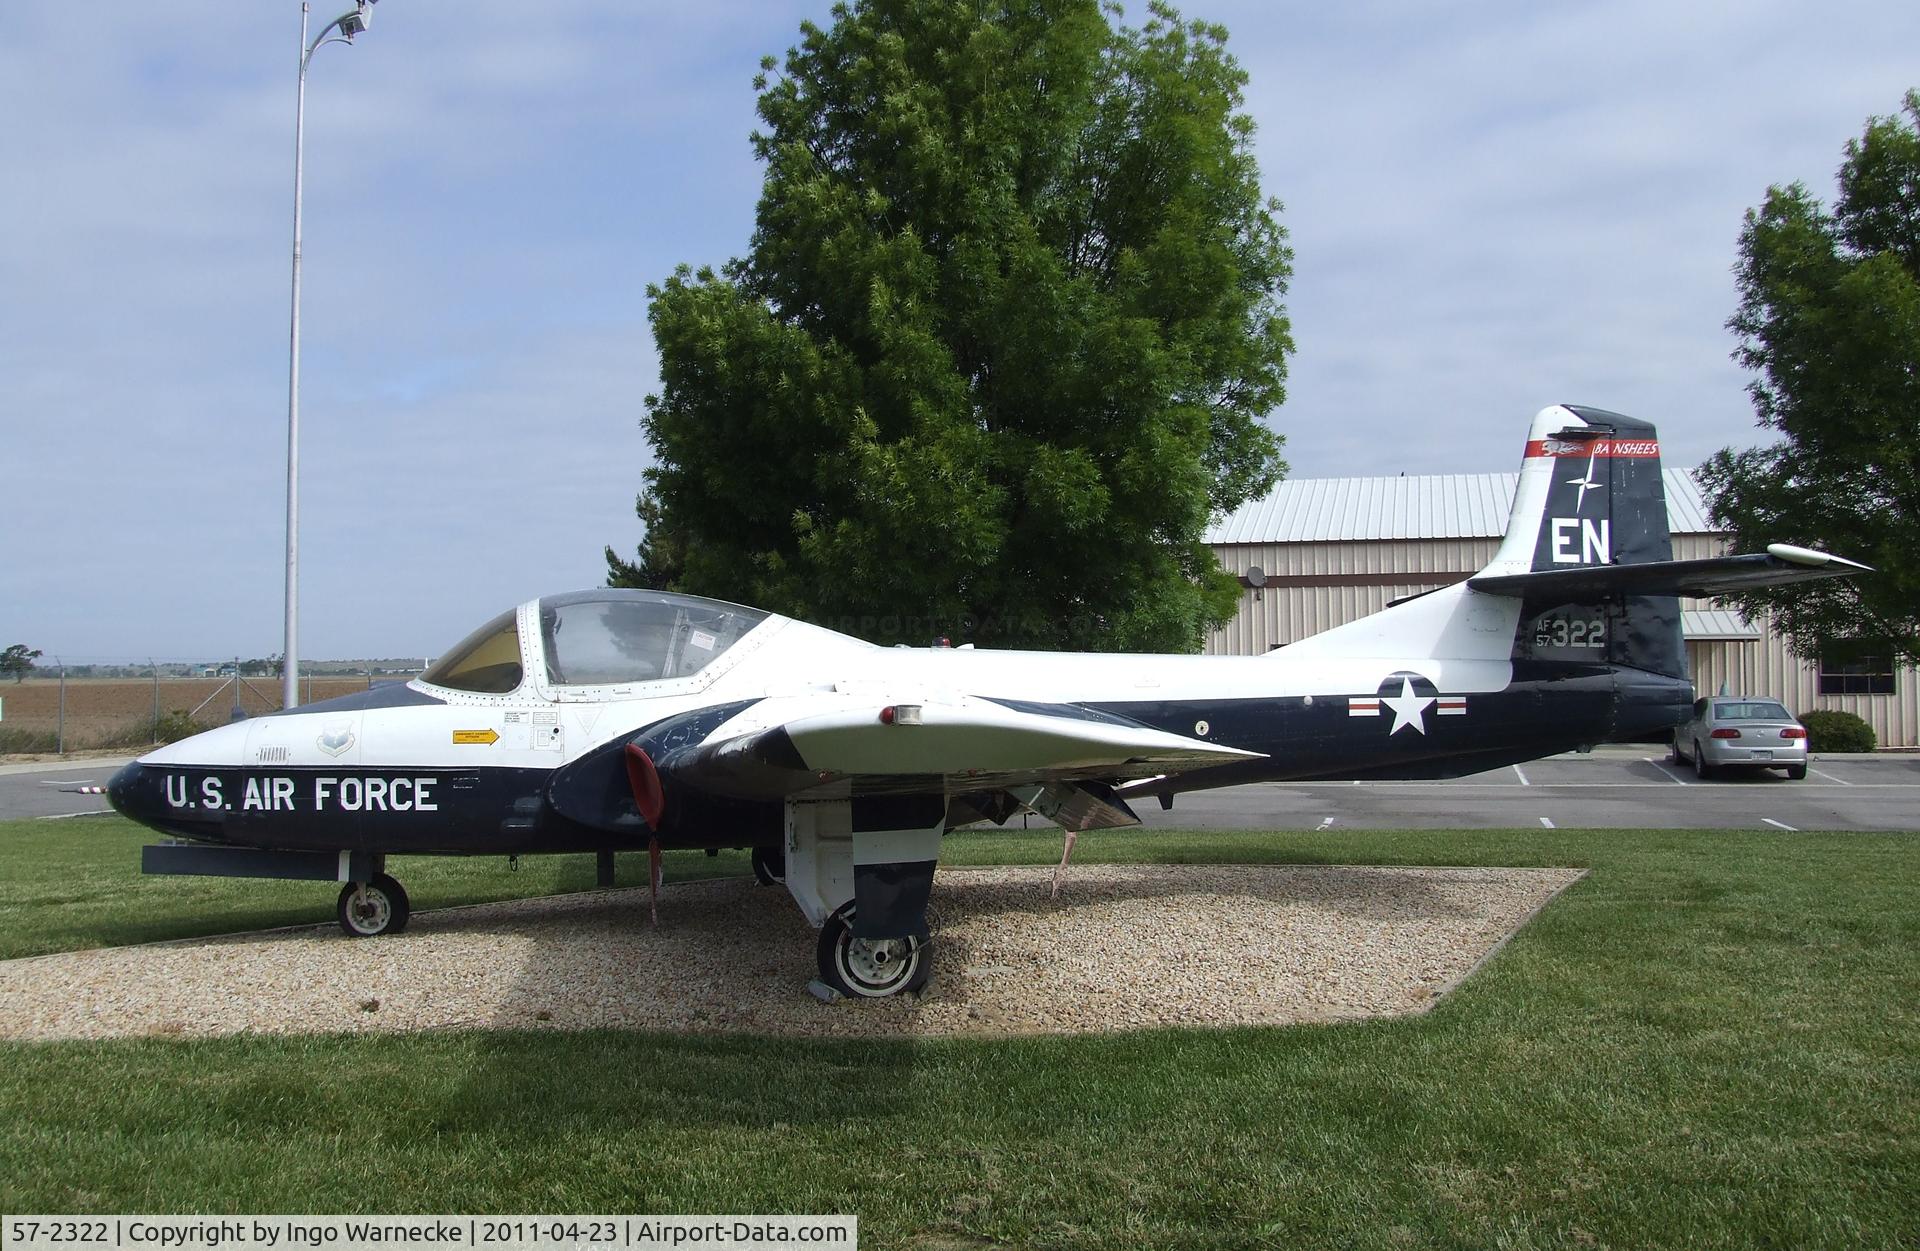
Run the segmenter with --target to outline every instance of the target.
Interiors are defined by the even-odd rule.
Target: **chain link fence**
[[[0,681],[0,754],[67,754],[74,751],[141,748],[175,740],[221,724],[280,710],[282,703],[282,679],[276,671],[232,662],[168,661],[137,664],[49,664],[43,660],[21,679]],[[404,682],[419,675],[421,667],[379,663],[355,668],[323,664],[300,674],[301,704],[365,690],[385,682]]]

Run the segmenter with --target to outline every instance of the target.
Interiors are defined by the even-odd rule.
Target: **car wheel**
[[[1706,762],[1703,751],[1699,742],[1695,740],[1692,745],[1694,771],[1699,779],[1706,780],[1713,776],[1714,768]]]
[[[1803,780],[1807,777],[1808,768],[1805,764],[1788,766],[1786,770],[1787,777],[1791,780]]]

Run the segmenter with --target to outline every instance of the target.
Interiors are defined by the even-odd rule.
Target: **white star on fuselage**
[[[1424,710],[1435,701],[1433,697],[1417,695],[1412,688],[1410,679],[1404,678],[1399,696],[1383,697],[1380,702],[1383,706],[1392,710],[1394,714],[1394,723],[1389,733],[1390,737],[1404,728],[1411,727],[1425,735]]]

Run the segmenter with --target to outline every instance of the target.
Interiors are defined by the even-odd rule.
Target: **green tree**
[[[1761,448],[1717,452],[1700,471],[1716,521],[1728,527],[1740,551],[1782,541],[1825,548],[1875,566],[1879,572],[1854,579],[1750,592],[1734,598],[1749,611],[1769,611],[1798,652],[1808,656],[1833,639],[1883,640],[1909,662],[1920,663],[1920,454],[1920,91],[1908,91],[1901,116],[1870,118],[1862,138],[1847,142],[1836,205],[1830,212],[1801,184],[1771,188],[1763,206],[1746,214],[1736,271],[1743,299],[1728,325],[1740,339],[1734,358],[1761,375],[1749,384],[1760,425],[1779,432],[1780,441]]]
[[[12,674],[17,684],[23,682],[24,678],[34,667],[34,661],[43,655],[42,651],[28,648],[23,644],[13,644],[0,653],[0,673]]]
[[[1142,28],[1117,27],[1094,0],[864,0],[834,7],[831,27],[803,24],[801,44],[755,80],[762,129],[751,142],[766,170],[749,254],[718,273],[684,267],[648,292],[663,381],[642,422],[658,455],[638,504],[648,537],[634,563],[607,552],[613,585],[667,586],[761,605],[877,639],[924,642],[934,634],[1037,647],[1191,650],[1236,608],[1237,587],[1200,540],[1209,517],[1269,488],[1283,471],[1278,438],[1260,419],[1282,401],[1290,332],[1281,302],[1292,260],[1274,201],[1262,196],[1241,95],[1247,77],[1225,48],[1226,31],[1155,4]]]

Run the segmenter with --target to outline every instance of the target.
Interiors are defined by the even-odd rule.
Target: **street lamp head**
[[[356,10],[341,17],[337,23],[340,33],[350,41],[355,35],[368,29],[370,25],[371,5],[377,0],[356,0]]]

